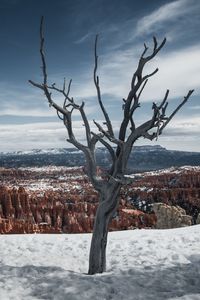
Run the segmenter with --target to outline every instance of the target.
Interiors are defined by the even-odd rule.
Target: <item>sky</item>
[[[168,41],[161,51],[145,70],[148,74],[158,66],[159,72],[150,79],[141,98],[141,106],[136,112],[135,118],[137,126],[152,117],[152,102],[158,103],[162,100],[167,89],[170,89],[169,100],[169,113],[180,102],[190,89],[195,89],[194,94],[179,112],[156,141],[151,142],[143,138],[138,141],[136,145],[160,145],[168,149],[190,151],[200,151],[200,17],[200,0],[178,0],[174,1],[156,0],[152,1],[144,0],[59,0],[55,1],[41,0],[0,0],[0,36],[1,40],[0,55],[0,152],[7,151],[71,147],[66,140],[67,132],[54,109],[49,107],[42,91],[30,85],[28,79],[42,83],[41,63],[39,53],[39,26],[41,15],[45,17],[45,52],[49,82],[62,86],[64,76],[68,82],[72,78],[71,96],[79,103],[84,100],[86,112],[91,123],[93,119],[103,123],[103,118],[99,111],[93,80],[94,56],[94,45],[95,35],[99,33],[98,50],[99,61],[98,70],[103,101],[109,113],[116,133],[122,119],[122,99],[127,97],[130,87],[131,78],[143,49],[144,42],[152,49],[152,37],[156,36],[160,43],[165,36]],[[75,114],[73,120],[74,130],[79,141],[84,142],[85,138],[81,119]],[[58,103],[62,105],[62,97],[53,95]]]

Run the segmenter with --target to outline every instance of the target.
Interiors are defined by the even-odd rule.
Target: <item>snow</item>
[[[70,149],[64,148],[52,148],[48,149],[36,149],[21,151],[22,150],[17,151],[1,152],[0,151],[0,155],[41,155],[45,154],[49,155],[66,154],[80,154],[83,153],[79,150],[76,150],[76,148],[68,148]]]
[[[169,168],[152,171],[143,172],[141,173],[137,173],[133,174],[125,175],[126,178],[135,179],[139,179],[145,176],[159,176],[163,174],[179,174],[183,172],[192,171],[196,172],[200,171],[200,166],[181,166],[179,167],[171,167]]]
[[[61,171],[65,172],[73,170],[76,171],[80,171],[84,168],[80,167],[70,167],[49,165],[50,166],[36,167],[19,167],[18,169],[22,171],[37,172],[46,172],[51,173],[60,171],[58,172],[62,172]]]
[[[1,235],[0,240],[0,300],[31,300],[35,299],[70,300],[90,299],[99,300],[161,300],[165,299],[172,300],[195,300],[200,299],[200,224],[196,226],[166,230],[139,230],[115,232],[109,233],[108,252],[108,267],[105,273],[92,276],[86,275],[88,264],[88,257],[91,234],[51,235],[46,234],[42,235]]]

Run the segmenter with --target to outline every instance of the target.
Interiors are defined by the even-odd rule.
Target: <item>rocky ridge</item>
[[[51,165],[72,167],[84,165],[84,156],[82,152],[74,148],[64,148],[58,149],[54,148],[52,149],[38,149],[27,151],[4,152],[0,152],[0,167],[10,168],[27,167],[39,167]],[[134,146],[130,156],[128,164],[130,172],[141,172],[151,170],[157,170],[163,168],[168,168],[174,166],[193,165],[191,166],[200,165],[200,153],[196,152],[191,152],[168,150],[158,145],[146,145],[144,146]],[[96,159],[99,166],[107,169],[111,164],[110,155],[104,148],[96,148]]]

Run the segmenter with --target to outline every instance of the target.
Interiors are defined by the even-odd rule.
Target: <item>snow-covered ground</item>
[[[100,275],[90,276],[86,275],[88,264],[88,257],[91,234],[53,235],[0,235],[0,300],[27,300],[31,299],[78,300],[90,299],[95,300],[173,300],[200,300],[200,225],[190,227],[166,230],[139,230],[109,233],[108,254],[108,265],[107,272]]]

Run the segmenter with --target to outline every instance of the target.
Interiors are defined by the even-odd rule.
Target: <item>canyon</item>
[[[37,233],[87,233],[92,232],[95,214],[98,203],[98,194],[93,188],[84,172],[83,167],[72,167],[46,166],[45,167],[7,168],[0,168],[0,234]],[[174,207],[174,211],[177,206],[181,207],[189,217],[191,224],[196,224],[200,210],[200,167],[188,167],[172,168],[129,175],[129,177],[133,177],[133,182],[123,187],[121,191],[119,207],[111,222],[109,231],[142,228],[158,228],[157,220],[157,216],[153,208],[154,203],[163,203],[164,205]],[[98,170],[100,176],[105,173],[100,167]],[[189,224],[182,223],[184,227]]]

